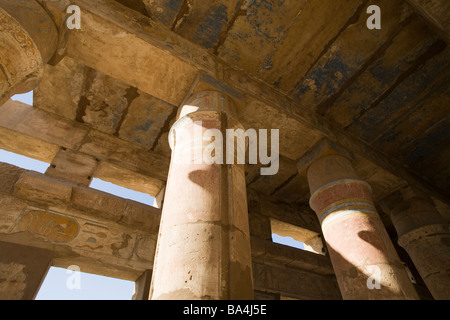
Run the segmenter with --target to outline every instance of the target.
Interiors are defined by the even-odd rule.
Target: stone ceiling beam
[[[27,156],[50,163],[60,148],[77,151],[100,161],[94,176],[117,184],[131,182],[122,186],[130,188],[133,181],[135,185],[141,183],[146,188],[138,191],[147,192],[154,196],[160,191],[165,184],[167,177],[169,165],[169,159],[154,152],[148,151],[138,146],[126,141],[91,128],[78,122],[66,119],[45,111],[34,108],[22,103],[10,100],[0,108],[0,147]],[[140,189],[133,186],[134,190]]]

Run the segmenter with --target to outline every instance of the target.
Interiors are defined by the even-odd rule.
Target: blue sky
[[[83,273],[81,269],[79,273],[70,270],[52,267],[49,271],[45,280],[35,300],[131,300],[134,289],[134,282]],[[94,178],[90,186],[91,187],[120,197],[129,199],[149,205],[153,205],[154,198],[149,195],[131,190]],[[6,162],[25,169],[45,173],[50,164],[25,157],[0,149],[0,162]],[[272,237],[274,242],[298,248],[303,250],[303,244],[289,237],[283,237],[273,234]],[[13,100],[21,101],[32,106],[33,98],[32,92],[26,94],[13,96]],[[70,284],[76,279],[78,285],[74,286]]]

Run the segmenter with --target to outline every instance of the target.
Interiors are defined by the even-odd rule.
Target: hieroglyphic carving
[[[37,237],[56,244],[64,244],[70,246],[72,250],[86,256],[94,257],[100,259],[107,259],[111,257],[148,263],[153,261],[153,256],[156,245],[156,235],[149,235],[138,232],[133,229],[113,224],[106,223],[87,218],[81,215],[76,215],[30,206],[15,215],[4,216],[8,219],[1,219],[1,224],[0,233],[5,233],[28,232]]]
[[[78,235],[79,229],[79,224],[75,219],[53,213],[35,210],[31,211],[28,211],[19,218],[18,227],[20,231],[28,231],[36,235],[41,236],[51,241],[60,242],[67,242],[73,240]]]

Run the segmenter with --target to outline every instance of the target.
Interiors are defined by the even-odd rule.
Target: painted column
[[[352,166],[350,156],[336,145],[324,139],[312,150],[299,161],[299,169],[307,171],[307,177],[311,193],[310,204],[320,220],[324,236],[342,295],[344,299],[364,300],[369,299],[418,299],[417,294],[397,254],[372,201],[371,194],[371,187],[365,182],[360,180]]]
[[[433,297],[439,300],[450,300],[450,227],[449,223],[445,221],[430,201],[420,196],[409,188],[402,190],[404,201],[399,203],[391,212],[391,219],[397,231],[399,238],[398,243],[406,250]]]
[[[42,76],[45,63],[47,63],[53,55],[56,50],[58,38],[58,32],[51,18],[38,2],[33,0],[2,0],[0,3],[0,105],[3,105],[13,94],[25,93],[34,89],[37,85]]]
[[[253,288],[250,241],[244,165],[228,164],[221,164],[221,158],[225,163],[225,146],[226,129],[241,129],[232,100],[220,92],[212,91],[204,91],[195,94],[180,108],[178,118],[170,131],[169,139],[172,150],[172,155],[165,196],[154,267],[150,299],[215,299],[220,300],[253,298]],[[223,148],[211,148],[212,143]],[[215,161],[211,161],[211,157],[217,157]]]

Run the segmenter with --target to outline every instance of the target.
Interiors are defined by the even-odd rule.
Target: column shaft
[[[428,201],[419,197],[413,197],[400,205],[391,212],[391,219],[397,231],[399,238],[398,242],[407,252],[430,292],[436,300],[446,300],[450,299],[450,225],[442,218],[433,205]]]
[[[416,299],[417,295],[409,279],[372,202],[370,185],[359,179],[350,162],[346,157],[339,155],[326,155],[315,160],[308,169],[307,175],[312,195],[310,201],[311,206],[319,218],[342,295],[344,299]]]
[[[213,163],[192,156],[206,153],[220,153],[220,150],[207,149],[209,144],[219,137],[211,136],[211,132],[220,132],[225,138],[225,129],[232,129],[240,126],[233,116],[232,101],[221,93],[208,91],[198,93],[180,109],[180,119],[173,125],[170,135],[172,150],[172,157],[167,184],[154,268],[152,287],[150,295],[151,299],[253,299],[251,255],[246,193],[244,165]]]

